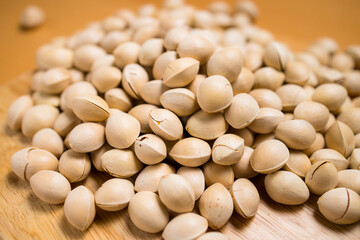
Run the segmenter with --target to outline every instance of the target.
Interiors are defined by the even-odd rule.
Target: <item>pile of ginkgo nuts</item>
[[[318,207],[324,217],[337,224],[351,224],[360,220],[360,70],[360,45],[353,45],[340,52],[336,42],[329,38],[317,39],[304,52],[294,53],[284,44],[276,41],[271,33],[254,25],[259,12],[252,1],[239,1],[233,9],[226,2],[212,2],[206,10],[198,10],[180,0],[167,0],[160,9],[150,4],[142,6],[136,13],[125,8],[102,21],[89,24],[86,28],[69,37],[59,37],[39,49],[36,54],[37,68],[32,77],[30,94],[18,98],[8,110],[8,126],[14,130],[20,130],[24,136],[32,138],[32,146],[14,153],[10,161],[12,169],[19,178],[30,181],[31,189],[38,198],[49,204],[64,204],[65,216],[69,223],[79,230],[86,230],[94,220],[97,207],[106,211],[118,211],[126,208],[134,225],[143,231],[150,233],[162,232],[163,239],[228,239],[220,232],[207,232],[208,228],[216,230],[224,226],[235,211],[244,218],[251,218],[256,214],[260,199],[259,194],[251,179],[258,174],[265,174],[265,189],[270,198],[283,205],[299,205],[305,203],[311,193],[319,196]],[[82,185],[72,189],[71,183],[84,181],[92,168],[114,176],[94,192]]]

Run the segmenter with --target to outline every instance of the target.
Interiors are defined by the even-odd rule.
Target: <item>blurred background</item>
[[[139,6],[148,3],[152,3],[159,7],[163,4],[161,0],[146,1],[142,0],[54,0],[0,0],[0,83],[4,83],[21,74],[34,68],[34,56],[38,47],[48,42],[56,36],[67,36],[80,29],[84,28],[89,22],[103,19],[107,16],[114,14],[118,9],[126,7],[136,11]],[[254,0],[260,10],[260,14],[257,24],[261,27],[271,31],[277,40],[286,42],[291,49],[295,51],[304,50],[316,37],[328,36],[333,38],[339,43],[341,50],[350,44],[360,44],[360,0],[354,0],[280,0]],[[19,27],[19,18],[23,9],[29,4],[36,4],[46,12],[47,18],[44,25],[28,31],[22,31]],[[200,0],[192,1],[186,1],[199,8],[206,8],[210,1]],[[224,0],[233,5],[236,1]]]

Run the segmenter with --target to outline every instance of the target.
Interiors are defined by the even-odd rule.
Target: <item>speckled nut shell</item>
[[[203,217],[197,214],[193,213],[185,213],[177,216],[171,220],[165,228],[163,232],[162,237],[166,240],[177,240],[190,239],[194,239],[206,232],[208,225],[208,221]]]
[[[230,190],[234,204],[235,211],[243,217],[246,218],[250,218],[254,216],[255,216],[256,212],[257,212],[260,201],[260,197],[258,192],[255,186],[252,182],[245,178],[240,178],[235,181]]]
[[[159,183],[162,177],[166,176],[169,174],[174,174],[175,172],[174,168],[171,166],[167,164],[163,163],[158,163],[160,164],[150,165],[148,166],[143,169],[136,178],[135,183],[135,191],[139,192],[142,191],[146,191],[157,192]]]
[[[131,220],[134,224],[137,227],[143,231],[151,233],[156,233],[161,231],[165,228],[169,221],[169,214],[167,209],[161,201],[158,195],[152,192],[148,191],[143,191],[138,193],[130,200],[128,208],[128,212]],[[144,214],[145,211],[148,214]],[[153,217],[156,216],[156,218]]]
[[[129,114],[119,111],[118,112],[112,113],[108,119],[106,124],[105,131],[107,142],[112,146],[116,148],[122,149],[130,147],[134,143],[140,132],[140,124],[138,120],[134,117]]]
[[[209,144],[205,141],[197,138],[189,137],[190,138],[185,138],[177,142],[171,149],[169,153],[170,157],[174,159],[177,162],[184,166],[193,167],[201,166],[209,160],[211,155],[211,149]]]
[[[345,188],[337,188],[329,191],[322,195],[319,199],[317,203],[320,211],[328,220],[337,224],[349,224],[358,222],[360,219],[360,196],[355,192],[349,189]]]
[[[219,50],[215,51],[209,59],[207,65],[207,75],[209,76],[216,75],[220,75],[225,77],[230,83],[235,81],[238,77],[240,73],[242,68],[243,58],[243,54],[239,47],[226,47]]]
[[[278,170],[281,169],[289,158],[289,151],[285,144],[278,140],[272,139],[264,142],[258,145],[255,149],[250,158],[251,167],[257,172],[265,174],[269,174]]]
[[[209,77],[202,81],[200,83],[197,88],[197,92],[196,94],[199,105],[203,111],[211,113],[220,112],[226,108],[230,105],[233,98],[233,93],[231,85],[228,80],[224,77],[219,75],[214,75]]]
[[[313,128],[311,124],[304,120],[287,120],[289,121],[284,121],[279,124],[276,129],[275,133],[277,138],[282,141],[290,148],[300,150],[308,148],[315,140],[316,136],[316,132],[314,128]]]
[[[105,141],[105,137],[104,132],[105,132],[104,127],[100,124],[88,122],[89,123],[83,123],[76,126],[69,134],[69,144],[72,149],[77,152],[83,153],[90,152],[94,151],[98,149],[103,145]]]
[[[306,101],[299,104],[297,106],[294,111],[294,115],[295,119],[301,119],[305,120],[311,124],[317,132],[323,129],[327,123],[329,118],[329,111],[326,106],[320,103],[314,102],[310,102]]]
[[[134,151],[139,160],[144,163],[149,165],[158,163],[165,159],[167,155],[167,151],[166,146],[163,140],[159,137],[153,134],[147,134],[140,136],[135,140],[134,147]]]
[[[166,86],[174,88],[175,87],[183,87],[189,84],[195,77],[199,70],[199,63],[200,62],[195,59],[188,57],[185,57],[177,59],[169,64],[166,68],[163,75],[163,82]]]
[[[234,134],[224,134],[215,140],[215,141],[212,148],[212,160],[216,163],[222,165],[231,165],[237,163],[241,158],[243,154],[244,150],[244,140],[240,137]]]
[[[265,188],[267,193],[273,200],[282,204],[291,205],[299,205],[307,201],[310,195],[309,189],[301,178],[295,174],[291,172],[287,171],[277,171],[277,172],[270,174],[265,177]]]
[[[102,164],[102,168],[111,175],[117,177],[122,178],[126,178],[130,177],[134,175],[142,169],[143,165],[136,157],[134,153],[130,150],[125,150],[113,149],[106,152],[101,156]]]
[[[315,89],[315,91],[312,96],[312,100],[323,104],[331,111],[335,111],[338,110],[345,101],[347,96],[347,92],[345,88],[342,86],[338,84],[332,83],[326,83],[319,86]]]
[[[326,192],[336,187],[337,184],[338,174],[337,170],[335,166],[332,162],[328,161],[320,161],[313,164],[308,171],[305,177],[305,182],[306,184],[309,188],[311,192],[317,195],[321,195]]]
[[[231,166],[221,165],[217,164],[212,161],[208,161],[203,167],[203,171],[204,173],[206,186],[208,187],[216,183],[220,183],[225,187],[229,190],[234,181],[234,174],[233,170]]]
[[[172,112],[166,109],[152,109],[154,110],[150,110],[148,119],[150,127],[153,132],[166,140],[173,141],[181,138],[183,134],[183,127],[181,122],[179,118]]]
[[[215,183],[206,189],[200,198],[199,203],[199,210],[201,215],[208,220],[209,227],[216,230],[220,228],[225,225],[232,215],[234,206],[233,201],[231,195],[227,189],[223,185],[219,183]]]
[[[201,110],[194,114],[189,118],[185,127],[186,131],[192,136],[206,140],[211,140],[216,138],[222,135],[226,132],[228,128],[228,124],[225,119],[223,113],[207,113]]]
[[[351,153],[355,147],[355,140],[354,135],[350,127],[349,127],[345,124],[339,121],[336,121],[327,131],[325,136],[325,140],[327,147],[331,148],[336,150],[342,154],[346,157],[348,157]]]
[[[225,110],[224,115],[226,120],[232,127],[237,129],[244,128],[251,124],[251,123],[256,117],[259,111],[259,107],[255,99],[248,94],[244,93],[242,93],[235,96],[234,97],[230,106]]]
[[[342,154],[337,151],[333,149],[327,148],[323,149],[318,150],[311,155],[310,159],[312,164],[313,164],[320,161],[329,161],[333,163],[338,171],[339,171],[343,170],[347,168],[349,164],[349,162]]]

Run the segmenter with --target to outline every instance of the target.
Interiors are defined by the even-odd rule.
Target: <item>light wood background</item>
[[[134,9],[148,1],[92,0],[35,0],[31,1],[9,0],[0,0],[0,84],[0,143],[0,239],[157,239],[161,238],[160,234],[147,234],[137,230],[130,220],[126,210],[115,213],[98,211],[95,221],[88,231],[80,232],[71,227],[64,218],[62,206],[44,204],[32,193],[28,183],[17,178],[10,170],[9,159],[14,152],[30,144],[30,140],[11,130],[5,124],[7,108],[15,98],[28,92],[29,73],[21,74],[34,68],[34,54],[37,47],[60,35],[67,35],[85,26],[88,22],[101,19],[124,6]],[[360,0],[320,0],[312,1],[262,0],[257,2],[261,12],[259,25],[272,31],[279,40],[287,42],[294,51],[304,49],[315,37],[328,36],[336,38],[342,48],[349,44],[360,43],[360,29],[358,25],[360,21]],[[233,239],[360,239],[360,223],[346,226],[335,225],[325,220],[318,211],[316,205],[316,197],[312,196],[307,204],[300,206],[285,206],[275,203],[266,195],[263,185],[263,177],[255,177],[255,183],[259,189],[262,200],[258,213],[253,219],[245,220],[234,213],[229,223],[220,230]],[[24,32],[17,27],[20,11],[31,2],[42,7],[48,15],[46,23],[40,28]],[[92,174],[85,184],[93,189],[107,177]],[[207,1],[201,0],[194,3],[197,7],[204,7]],[[154,4],[160,5],[160,1],[154,0]]]

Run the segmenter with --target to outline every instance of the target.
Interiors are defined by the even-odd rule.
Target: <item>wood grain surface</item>
[[[137,229],[130,221],[127,210],[113,213],[97,210],[96,219],[87,232],[81,232],[71,227],[64,217],[62,205],[49,205],[42,202],[32,193],[28,183],[18,178],[11,172],[9,160],[14,152],[31,144],[30,140],[11,130],[6,125],[6,113],[9,106],[18,96],[28,93],[30,72],[25,73],[9,81],[9,79],[34,68],[34,54],[37,47],[60,35],[68,35],[86,25],[89,21],[102,19],[124,5],[133,9],[149,1],[87,0],[56,0],[50,1],[42,0],[26,1],[0,0],[0,84],[0,143],[0,239],[157,239],[161,239],[161,234],[147,234]],[[360,21],[360,0],[321,0],[313,1],[261,0],[257,1],[261,11],[260,25],[272,31],[279,40],[287,42],[292,49],[301,50],[315,38],[321,36],[330,36],[336,38],[342,47],[352,43],[360,43],[360,29],[357,25]],[[232,239],[360,239],[360,223],[344,226],[332,224],[322,217],[316,206],[317,197],[313,196],[306,204],[299,206],[285,206],[274,202],[266,194],[263,185],[263,176],[258,176],[254,180],[262,199],[258,213],[254,218],[247,220],[234,213],[229,223],[220,230]],[[44,8],[48,15],[48,19],[44,26],[24,33],[17,26],[18,17],[22,9],[30,3],[35,3]],[[109,176],[92,172],[84,184],[94,190]],[[204,7],[207,1],[201,0],[193,3],[199,7]],[[152,1],[159,6],[161,1],[156,0]]]

